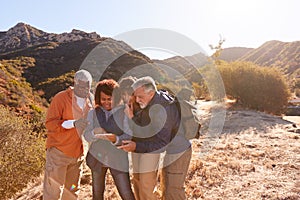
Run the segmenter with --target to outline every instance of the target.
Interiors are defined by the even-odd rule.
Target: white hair
[[[143,87],[145,91],[145,92],[156,91],[157,91],[157,88],[155,82],[153,78],[149,76],[145,76],[145,77],[140,78],[135,81],[132,85],[131,88],[132,86],[133,90],[135,90],[140,87]]]
[[[80,70],[75,73],[74,80],[75,82],[79,80],[86,82],[89,82],[90,87],[92,83],[92,78],[91,74],[86,70],[82,69]]]

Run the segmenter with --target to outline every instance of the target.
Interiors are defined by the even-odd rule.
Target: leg
[[[141,200],[140,198],[139,187],[140,183],[139,182],[139,172],[138,174],[139,170],[140,156],[142,154],[135,153],[130,154],[132,155],[132,159],[133,175],[133,179],[132,179],[134,191],[135,199],[137,200]]]
[[[166,154],[165,158],[164,159],[164,163],[170,164],[163,168],[162,173],[162,182],[163,200],[182,200],[186,199],[184,185],[185,178],[187,173],[191,157],[192,152],[191,148],[188,148],[183,154],[179,156],[175,154]]]
[[[65,183],[64,191],[62,197],[63,200],[65,199],[66,200],[77,199],[80,185],[80,177],[81,179],[82,170],[81,163],[82,165],[82,160],[81,158],[79,159],[74,159],[74,161],[69,165],[67,169],[67,173]]]
[[[92,186],[93,200],[103,200],[104,198],[105,183],[105,179],[106,173],[108,168],[103,166],[101,167],[100,167],[96,170],[92,170]]]
[[[151,172],[140,173],[139,175],[140,181],[140,186],[139,184],[140,190],[139,188],[140,195],[140,199],[154,200],[158,199],[155,193],[154,192],[155,187],[157,182],[157,171],[153,171]]]
[[[116,170],[112,168],[110,168],[110,171],[114,180],[116,186],[120,195],[123,200],[135,200],[134,194],[133,194],[130,181],[129,174],[128,172],[124,172]]]
[[[133,158],[133,166],[139,166],[137,167],[133,167],[134,169],[134,180],[135,192],[137,189],[138,193],[138,194],[135,195],[139,197],[135,199],[145,200],[146,199],[148,200],[157,199],[157,197],[155,193],[154,195],[154,191],[157,181],[157,172],[159,161],[160,154],[138,154],[138,159],[134,160]],[[134,163],[137,162],[139,163]]]
[[[133,178],[132,180],[134,192],[135,198],[136,200],[140,200],[139,195],[140,197],[139,186],[139,173],[133,173]]]
[[[69,158],[63,154],[63,153],[56,149],[56,148],[52,147],[52,148],[46,150],[46,163],[44,179],[43,192],[43,199],[46,200],[56,200],[61,198],[62,193],[62,189],[64,185],[67,171],[67,167],[71,158]]]

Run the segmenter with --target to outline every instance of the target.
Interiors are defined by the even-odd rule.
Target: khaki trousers
[[[164,167],[162,170],[162,177],[161,181],[162,189],[162,199],[165,200],[182,200],[186,199],[184,184],[192,154],[192,149],[190,148],[185,151],[185,152],[178,154],[166,154],[164,158]]]
[[[54,147],[52,147],[46,150],[46,163],[44,179],[43,192],[43,200],[56,200],[60,199],[65,200],[70,200],[77,199],[81,174],[81,166],[83,159],[83,157],[78,158],[74,158],[66,156],[65,154]]]
[[[154,200],[158,199],[155,193],[154,192],[155,187],[157,183],[157,174],[159,163],[160,154],[154,154],[146,153],[144,154],[132,153],[133,175],[133,182],[134,192],[136,200]]]

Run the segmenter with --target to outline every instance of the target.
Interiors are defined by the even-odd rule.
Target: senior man
[[[132,86],[136,100],[141,109],[139,112],[134,115],[131,109],[134,106],[127,106],[126,112],[131,119],[130,127],[133,132],[133,137],[132,141],[123,141],[123,145],[119,147],[125,151],[132,152],[133,174],[133,183],[136,199],[141,200],[151,200],[158,199],[154,191],[157,181],[157,171],[159,163],[160,153],[164,152],[172,137],[172,133],[178,129],[180,121],[179,113],[175,105],[170,103],[174,100],[164,92],[158,91],[154,79],[148,76],[147,76],[136,80]]]

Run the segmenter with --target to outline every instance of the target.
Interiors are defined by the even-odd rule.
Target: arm
[[[72,110],[72,106],[73,105],[68,102],[69,100],[65,92],[61,92],[54,96],[47,113],[45,125],[48,131],[48,134],[61,134],[67,132],[69,133],[69,130],[72,129],[76,128],[78,132],[79,133],[83,133],[82,132],[87,125],[87,120],[84,118],[78,119],[74,119],[73,113]]]
[[[129,120],[127,115],[126,114],[126,107],[124,111],[122,106],[120,109],[120,110],[117,111],[115,117],[114,115],[114,120],[116,120],[117,124],[116,124],[118,127],[119,125],[122,132],[122,134],[109,133],[105,134],[106,138],[102,138],[111,141],[113,145],[118,146],[122,145],[122,141],[127,140],[131,140],[132,138],[132,131],[129,126],[128,121]]]
[[[89,123],[85,130],[84,131],[83,135],[86,141],[90,143],[98,139],[96,137],[95,139],[94,128],[94,112],[95,112],[94,110],[90,110],[88,114],[87,119]]]
[[[57,95],[53,98],[47,113],[45,125],[48,131],[48,134],[51,134],[60,133],[66,130],[66,129],[62,127],[62,123],[66,120],[64,119],[63,118],[63,110],[67,108],[64,108],[64,103],[60,97],[61,96]]]
[[[133,139],[132,138],[133,133],[129,126],[128,118],[125,114],[123,121],[123,129],[124,133],[123,134],[119,136],[115,136],[115,140],[113,141],[112,141],[114,145],[118,146],[122,145],[122,141],[129,140]]]
[[[160,151],[164,150],[169,143],[171,139],[172,130],[175,123],[176,117],[178,114],[177,110],[171,109],[170,104],[164,108],[162,106],[155,108],[157,109],[150,110],[151,125],[147,127],[139,127],[136,123],[135,125],[134,134],[136,130],[140,131],[139,133],[146,133],[150,137],[145,141],[139,141],[135,142],[131,141],[126,141],[126,145],[121,146],[120,148],[126,151],[133,151],[139,153],[147,153],[154,152],[160,150]],[[143,138],[145,135],[143,134]]]
[[[167,147],[167,145],[171,142],[172,136],[172,132],[175,127],[176,126],[179,119],[179,115],[178,111],[174,106],[174,104],[170,104],[159,111],[153,119],[153,124],[155,124],[161,127],[160,123],[163,123],[163,126],[156,135],[153,136],[152,140],[146,142],[140,141],[142,142],[136,142],[136,147],[135,152],[142,153],[146,153],[158,151],[160,152],[164,151]],[[162,122],[163,117],[164,118],[165,118],[164,122]]]
[[[164,151],[164,150],[169,143],[171,139],[171,129],[167,127],[165,127],[159,131],[153,138],[151,141],[143,142],[136,142],[136,147],[134,151],[134,152],[139,153],[149,153],[154,152],[160,150],[160,151]]]
[[[89,124],[87,128],[85,129],[84,133],[84,137],[87,142],[93,142],[99,139],[104,140],[110,141],[112,142],[116,142],[116,137],[114,134],[110,133],[109,133],[104,129],[101,127],[97,119],[96,115],[95,110],[93,110],[89,112],[87,118],[89,122]]]

